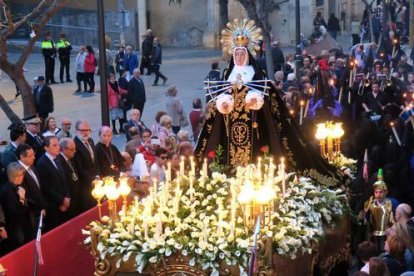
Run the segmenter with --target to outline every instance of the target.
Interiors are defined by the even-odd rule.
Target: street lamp
[[[107,79],[106,56],[105,33],[104,8],[104,0],[97,0],[97,6],[98,28],[98,33],[99,55],[99,66],[101,94],[101,113],[102,125],[109,125],[109,110],[107,92]]]

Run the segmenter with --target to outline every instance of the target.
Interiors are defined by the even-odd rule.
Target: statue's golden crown
[[[242,19],[234,19],[233,21],[226,24],[226,28],[222,30],[222,37],[220,41],[222,43],[223,51],[226,55],[232,56],[233,52],[236,47],[246,47],[252,55],[256,55],[256,51],[260,49],[258,42],[263,39],[262,33],[261,29],[256,26],[254,20]]]

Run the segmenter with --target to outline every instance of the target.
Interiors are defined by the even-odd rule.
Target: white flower
[[[156,256],[152,256],[149,260],[150,263],[156,263],[158,261],[158,257]]]

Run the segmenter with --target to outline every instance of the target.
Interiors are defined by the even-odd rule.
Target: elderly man
[[[33,149],[35,153],[36,159],[35,163],[36,162],[44,152],[43,143],[43,138],[41,134],[40,133],[40,126],[41,122],[40,118],[39,118],[34,115],[23,119],[26,127],[26,143],[30,145]]]
[[[10,130],[10,140],[11,140],[10,144],[6,147],[1,156],[1,162],[4,167],[7,167],[10,163],[15,162],[18,160],[16,153],[16,149],[18,145],[25,143],[26,139],[26,130],[24,126],[24,125],[14,123],[7,128]]]
[[[402,223],[406,223],[410,220],[412,211],[412,209],[409,204],[401,203],[403,204],[399,204],[395,212],[395,218],[397,222]]]
[[[93,149],[95,144],[91,138],[91,128],[89,122],[85,120],[78,120],[75,125],[76,132],[76,136],[74,140],[76,147],[76,152],[74,157],[74,161],[76,169],[78,173],[80,194],[79,210],[82,212],[87,210],[91,208],[95,205],[95,201],[91,194],[93,188],[92,186],[92,182],[95,178],[96,173],[95,166],[95,158]]]
[[[132,75],[134,74],[133,71],[138,68],[138,58],[136,54],[132,52],[132,47],[127,45],[126,50],[124,57],[124,68],[128,73],[127,79],[130,80]]]
[[[126,138],[128,142],[129,141],[131,140],[131,137],[129,133],[129,129],[132,127],[136,127],[137,129],[138,135],[142,136],[143,131],[147,128],[144,123],[140,120],[141,114],[139,110],[137,109],[132,109],[130,113],[130,119],[124,126],[124,130],[126,134]]]
[[[143,111],[146,100],[146,95],[144,83],[141,78],[141,74],[139,69],[134,69],[133,72],[133,78],[129,81],[127,90],[128,90],[127,94],[127,98],[134,108],[139,110],[141,115],[143,114]]]
[[[69,209],[68,208],[66,219],[69,219],[74,217],[81,213],[79,209],[79,203],[80,199],[79,190],[79,179],[75,164],[73,160],[76,151],[76,147],[75,143],[72,138],[62,138],[59,143],[60,149],[60,153],[57,158],[62,165],[63,169],[63,175],[67,184],[69,191],[71,202]]]
[[[17,147],[16,152],[17,157],[18,155],[18,162],[24,167],[25,171],[24,179],[22,185],[22,186],[26,191],[26,202],[28,206],[31,218],[33,225],[37,225],[37,221],[39,218],[41,212],[44,216],[46,214],[45,209],[45,202],[40,186],[38,175],[34,168],[35,154],[33,149],[30,145],[26,144],[22,144]]]
[[[38,173],[38,178],[40,185],[46,204],[47,217],[45,219],[45,225],[47,230],[50,230],[58,226],[63,223],[66,216],[65,213],[68,209],[71,201],[69,191],[64,175],[64,170],[61,164],[57,158],[60,152],[59,142],[57,138],[58,137],[51,136],[45,137],[44,142],[46,152],[41,156],[36,165],[36,170]]]
[[[62,131],[58,132],[57,136],[59,139],[64,138],[71,138],[72,136],[70,132],[71,126],[71,120],[67,118],[66,118],[62,120],[61,126],[61,130]]]
[[[45,119],[49,117],[49,113],[52,113],[54,110],[54,102],[52,89],[46,84],[45,83],[45,79],[43,76],[39,76],[38,79],[38,85],[34,91],[33,92],[34,101],[37,115],[39,116],[43,123]]]
[[[123,171],[123,159],[119,151],[116,146],[111,143],[112,137],[112,130],[107,126],[102,126],[99,131],[99,137],[100,141],[95,145],[95,150],[94,150],[97,162],[96,163],[97,175],[101,176],[99,177],[112,176],[119,177],[121,171]]]

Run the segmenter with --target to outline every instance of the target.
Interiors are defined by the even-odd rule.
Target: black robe
[[[117,148],[111,143],[108,147],[100,142],[95,145],[94,154],[95,152],[97,174],[101,177],[112,176],[119,177],[121,171],[123,171],[123,160],[122,156]]]
[[[327,163],[309,141],[305,139],[296,123],[289,113],[282,99],[272,86],[268,91],[270,96],[265,96],[263,108],[256,111],[246,109],[245,96],[249,89],[244,85],[241,89],[234,87],[231,92],[234,98],[234,110],[227,116],[225,124],[225,116],[218,111],[214,103],[209,104],[206,120],[196,145],[195,154],[197,161],[201,164],[210,151],[215,151],[220,144],[224,150],[224,156],[222,156],[221,163],[228,165],[231,169],[257,161],[257,157],[262,156],[261,147],[268,146],[270,154],[278,161],[282,156],[286,159],[290,171],[295,171],[300,174],[309,176],[320,182],[331,183],[327,178],[335,180],[334,184],[339,184],[340,177],[335,168]],[[262,80],[266,78],[266,74],[255,62],[253,58],[249,53],[249,60],[255,71],[254,80]],[[224,79],[227,80],[234,66],[233,58],[228,69],[224,74]],[[225,130],[228,125],[228,131]]]

